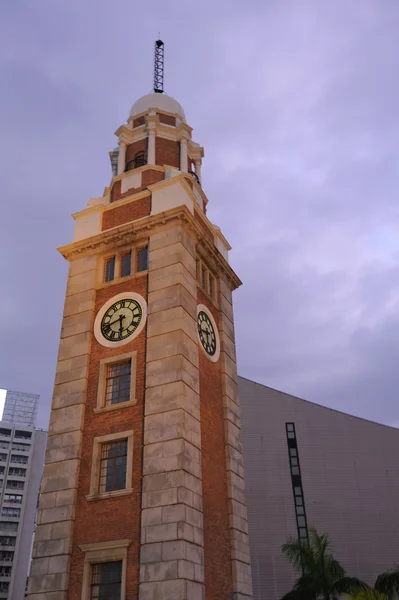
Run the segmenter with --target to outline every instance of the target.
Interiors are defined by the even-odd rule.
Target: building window
[[[22,468],[14,467],[10,467],[8,473],[11,476],[25,477],[26,475],[26,469]]]
[[[119,409],[136,403],[135,395],[137,354],[136,352],[131,352],[114,357],[101,360],[99,368],[99,380],[97,398],[97,406],[94,410],[94,412],[109,410]]]
[[[137,272],[139,272],[144,271],[148,269],[148,246],[145,247],[138,250],[137,255]]]
[[[3,498],[4,502],[20,504],[22,504],[22,495],[18,495],[5,493]]]
[[[107,370],[105,405],[111,405],[123,402],[129,401],[130,397],[131,367],[131,359],[123,362],[108,365]]]
[[[117,490],[125,489],[126,485],[127,448],[127,439],[113,442],[102,444],[101,449],[100,476],[99,489],[100,493],[105,492],[111,492]]]
[[[18,522],[4,521],[0,521],[0,529],[7,530],[17,531],[18,529]]]
[[[0,566],[0,577],[2,576],[7,577],[11,576],[11,567],[4,566]]]
[[[0,434],[1,436],[10,437],[11,435],[11,430],[2,428],[0,428]]]
[[[23,490],[24,488],[24,482],[20,481],[16,481],[8,480],[6,486],[7,489],[12,489]]]
[[[0,536],[0,546],[6,546],[15,547],[16,541],[16,537],[8,536]]]
[[[8,592],[9,588],[9,582],[0,582],[0,592]]]
[[[299,460],[299,455],[295,427],[294,423],[286,423],[286,433],[289,459],[295,507],[298,537],[303,540],[307,540],[308,536],[307,522],[306,517],[302,484]]]
[[[2,507],[2,509],[1,513],[3,516],[18,517],[20,516],[20,508],[6,507]]]
[[[84,563],[82,583],[82,591],[81,600],[126,600],[126,569],[127,553],[131,540],[124,539],[110,542],[88,544],[79,546],[80,550],[84,553]]]
[[[16,430],[14,435],[14,439],[29,440],[31,439],[31,432],[22,431]]]
[[[13,561],[14,556],[14,552],[12,551],[0,551],[0,561],[11,562]]]
[[[7,459],[7,454],[3,453],[0,453],[0,461],[6,461]]]
[[[130,275],[131,273],[131,265],[132,255],[131,251],[127,253],[123,255],[122,254],[121,261],[121,270],[120,268],[121,277],[125,277]]]
[[[197,279],[203,291],[214,301],[216,300],[217,292],[217,285],[216,278],[210,270],[201,260],[197,260]]]
[[[28,444],[14,443],[12,445],[12,450],[22,452],[29,452],[30,448],[30,447]]]
[[[92,576],[90,600],[119,600],[121,597],[122,571],[122,561],[115,561],[111,562],[105,562],[94,564],[92,566]]]
[[[14,463],[23,464],[27,464],[28,462],[28,458],[27,456],[13,455],[12,453],[11,458],[11,462]]]
[[[98,437],[94,439],[92,462],[92,468],[90,482],[90,493],[86,498],[89,500],[100,497],[106,497],[128,493],[132,493],[133,449],[133,431],[124,432]]]
[[[104,281],[106,282],[113,281],[115,276],[115,256],[114,256],[110,258],[109,258],[105,261],[104,274]]]

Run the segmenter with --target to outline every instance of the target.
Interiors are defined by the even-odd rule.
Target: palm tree
[[[394,568],[379,575],[376,580],[373,589],[364,584],[360,589],[354,586],[352,590],[344,594],[349,600],[393,600],[399,597],[399,566],[395,566]]]
[[[367,588],[366,584],[355,578],[347,577],[344,569],[329,551],[330,539],[326,534],[319,535],[313,527],[309,531],[309,541],[290,537],[281,549],[295,568],[303,572],[294,585],[293,589],[284,596],[281,600],[336,600],[345,593],[349,593],[355,589],[360,590]],[[379,598],[359,598],[355,600],[383,600]]]

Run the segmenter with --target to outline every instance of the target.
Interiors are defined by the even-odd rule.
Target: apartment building
[[[12,392],[7,394],[6,405],[9,417],[31,423],[31,425],[15,422],[0,421],[0,488],[1,492],[0,503],[0,600],[23,600],[31,556],[33,535],[35,526],[39,490],[42,472],[47,431],[35,429],[34,425],[37,408],[37,396]],[[23,404],[25,409],[19,414]]]

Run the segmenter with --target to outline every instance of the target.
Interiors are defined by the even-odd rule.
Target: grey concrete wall
[[[256,600],[276,600],[289,590],[297,576],[279,549],[289,534],[297,536],[285,427],[286,422],[295,422],[308,526],[315,525],[320,533],[327,533],[332,537],[334,553],[351,575],[360,577],[371,584],[379,573],[399,563],[399,430],[367,421],[325,408],[239,377],[239,389],[241,404],[245,473],[254,594]]]

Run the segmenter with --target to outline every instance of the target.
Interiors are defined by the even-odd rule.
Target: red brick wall
[[[133,120],[133,128],[136,128],[140,126],[145,124],[145,120],[144,115]]]
[[[230,557],[230,545],[226,467],[225,463],[224,420],[220,365],[220,361],[213,363],[206,356],[200,347],[199,349],[200,403],[201,429],[202,462],[203,513],[204,523],[204,555],[205,577],[205,600],[230,600],[232,593],[232,579]],[[218,323],[218,312],[198,288],[197,296],[198,302],[207,306]]]
[[[159,137],[156,137],[156,164],[161,166],[165,164],[171,166],[179,168],[180,162],[180,146],[179,142],[174,141]]]
[[[137,338],[120,348],[106,348],[100,345],[93,336],[88,378],[88,385],[79,479],[70,576],[69,583],[68,600],[80,600],[84,558],[84,553],[77,547],[83,544],[122,539],[131,539],[132,543],[128,549],[126,598],[136,598],[138,593],[138,581],[140,529],[141,470],[143,431],[143,411],[145,376],[145,349],[146,327]],[[87,502],[85,496],[89,493],[93,443],[94,437],[119,432],[132,429],[134,433],[133,468],[132,485],[134,490],[132,495]],[[137,351],[136,406],[99,414],[92,413],[97,403],[97,393],[99,370],[99,361],[104,358],[115,356],[131,351]],[[136,279],[111,285],[97,291],[95,315],[106,301],[118,293],[134,291],[147,298],[147,277],[140,277]]]
[[[164,173],[156,170],[149,169],[142,172],[142,186],[146,187],[147,186],[158,182],[164,179]]]
[[[104,212],[102,220],[102,231],[129,222],[142,218],[150,214],[151,204],[151,196],[149,192],[149,195],[138,200],[133,200],[129,203],[119,206],[117,205],[113,208]],[[125,194],[129,195],[130,191]]]
[[[159,119],[160,122],[168,125],[175,126],[176,126],[176,118],[172,116],[161,113],[158,113]]]

